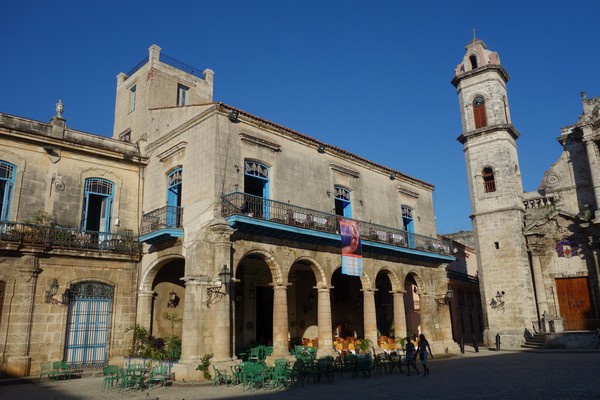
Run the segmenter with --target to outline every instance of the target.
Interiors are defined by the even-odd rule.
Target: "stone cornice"
[[[494,64],[490,64],[488,65],[482,66],[466,72],[457,75],[452,79],[451,83],[457,88],[460,82],[466,79],[495,70],[502,78],[506,82],[510,81],[510,77],[508,73],[502,65]]]
[[[475,130],[467,132],[463,132],[457,139],[461,144],[465,144],[468,139],[493,133],[500,131],[505,131],[509,133],[513,139],[517,140],[520,136],[519,131],[511,124],[494,124],[496,125],[491,125]]]

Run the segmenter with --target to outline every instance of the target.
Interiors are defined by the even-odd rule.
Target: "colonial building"
[[[454,352],[446,295],[448,287],[445,265],[454,260],[449,241],[436,237],[431,184],[231,106],[213,101],[213,71],[201,71],[161,54],[159,46],[152,45],[148,57],[129,73],[118,75],[113,139],[81,135],[91,154],[78,153],[79,165],[66,164],[69,134],[52,141],[52,150],[62,155],[57,162],[42,144],[29,153],[14,151],[30,163],[39,165],[46,191],[28,190],[29,200],[12,196],[12,214],[3,215],[9,225],[38,208],[53,214],[77,236],[84,231],[95,239],[127,230],[143,245],[140,259],[131,254],[125,261],[109,254],[103,239],[94,252],[86,249],[85,256],[99,262],[103,267],[79,269],[58,259],[53,248],[47,249],[36,281],[27,276],[15,278],[18,269],[2,271],[6,294],[24,290],[12,282],[18,278],[27,283],[29,292],[46,290],[56,276],[61,287],[85,278],[73,275],[77,271],[115,291],[126,304],[108,303],[107,329],[104,362],[116,362],[125,354],[125,329],[137,322],[156,337],[164,337],[173,332],[182,338],[182,358],[174,368],[176,379],[198,379],[196,368],[204,354],[213,354],[213,362],[228,362],[257,343],[272,346],[272,357],[288,357],[290,344],[303,343],[317,347],[319,354],[332,354],[336,344],[350,337],[370,338],[376,347],[380,336],[398,337],[425,332],[435,353]],[[9,329],[21,331],[32,324],[26,319],[53,312],[53,344],[25,353],[34,363],[63,356],[69,363],[75,361],[68,351],[68,316],[77,303],[71,300],[56,306],[39,294],[22,310],[23,324]],[[341,273],[340,218],[358,223],[362,246],[362,268],[357,277]],[[22,137],[27,130],[40,144],[55,129],[56,121],[46,124],[3,115],[2,133],[11,146],[22,147],[34,139]],[[98,223],[87,224],[86,193],[93,193]],[[86,181],[93,178],[113,184],[110,201],[104,201],[109,189],[88,189]],[[14,321],[4,294],[2,333]],[[58,194],[54,189],[54,171],[66,189]],[[109,275],[112,265],[104,261],[109,257],[123,276]],[[13,119],[22,121],[16,134],[6,122]],[[165,314],[182,316],[182,324],[172,324]],[[18,168],[25,180],[30,169]],[[68,250],[75,256],[85,250]],[[46,264],[56,265],[50,274]],[[16,164],[11,157],[2,162]]]
[[[520,134],[512,124],[506,86],[509,77],[496,52],[488,50],[484,42],[475,38],[466,47],[466,54],[456,69],[452,83],[457,88],[463,131],[458,139],[464,147],[472,209],[472,219],[475,236],[484,315],[486,344],[493,345],[497,334],[503,346],[518,347],[537,333],[546,333],[546,340],[556,345],[590,345],[595,334],[581,335],[578,344],[567,332],[595,330],[598,325],[598,306],[600,302],[598,266],[598,206],[600,202],[600,176],[598,152],[600,98],[590,99],[583,93],[583,113],[574,125],[562,129],[558,141],[564,147],[561,157],[546,173],[538,191],[523,193],[516,141]]]
[[[49,124],[0,113],[0,194],[1,208],[0,235],[1,260],[0,265],[0,369],[12,376],[23,376],[37,371],[41,361],[67,359],[75,367],[104,365],[109,357],[125,356],[130,345],[125,330],[135,323],[138,273],[140,249],[136,234],[141,211],[140,184],[140,170],[146,162],[135,145],[66,128],[59,102],[58,113]]]

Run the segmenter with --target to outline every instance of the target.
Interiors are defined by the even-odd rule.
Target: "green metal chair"
[[[119,368],[116,366],[104,366],[103,369],[103,389],[109,388],[110,389],[114,389],[117,384],[118,386],[119,374]]]
[[[153,382],[159,382],[164,389],[166,383],[169,379],[168,366],[164,365],[160,365],[152,367],[149,377],[148,382],[150,384]]]
[[[213,379],[213,387],[217,385],[218,382],[219,386],[222,384],[228,385],[231,380],[231,378],[228,373],[224,369],[220,370],[216,368],[214,364],[213,365],[213,372],[214,370]]]
[[[124,391],[133,388],[133,387],[135,383],[135,379],[132,378],[132,375],[128,374],[127,373],[124,369],[119,369],[118,372],[118,378],[119,378],[117,382],[118,383],[119,391]]]
[[[261,346],[257,346],[250,349],[250,352],[248,357],[248,361],[257,362],[261,360],[262,352],[262,348]]]
[[[40,371],[39,382],[41,382],[44,377],[47,377],[48,381],[53,380],[57,378],[56,373],[53,366],[53,362],[42,362],[40,365]]]
[[[272,388],[287,388],[293,385],[292,370],[289,366],[289,361],[288,363],[286,359],[284,364],[284,362],[276,363],[271,372],[270,381],[271,379],[270,386]]]
[[[234,365],[236,366],[230,366],[231,374],[231,384],[234,385],[241,384],[242,382],[242,371],[240,366],[238,365]]]
[[[53,368],[55,371],[56,377],[58,380],[61,376],[65,379],[69,379],[70,381],[72,374],[72,372],[70,367],[66,361],[57,361],[53,363]]]
[[[264,387],[266,378],[266,367],[264,363],[260,362],[248,362],[241,365],[242,373],[242,382],[244,390],[249,389]]]

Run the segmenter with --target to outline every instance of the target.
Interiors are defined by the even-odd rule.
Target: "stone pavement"
[[[345,400],[360,399],[376,400],[397,398],[408,399],[500,399],[505,400],[518,398],[537,399],[600,399],[600,352],[513,352],[507,351],[493,352],[485,350],[475,353],[467,349],[464,356],[442,359],[434,358],[428,363],[432,374],[426,377],[419,375],[384,374],[380,377],[369,377],[352,378],[347,374],[331,383],[307,383],[288,390],[251,390],[243,391],[241,386],[225,387],[214,387],[204,384],[186,384],[176,383],[170,387],[120,393],[115,391],[102,390],[102,377],[85,378],[66,381],[37,383],[34,379],[24,383],[0,386],[0,399],[65,399],[69,399],[192,400],[249,398],[253,399],[289,399],[294,400],[341,399]]]

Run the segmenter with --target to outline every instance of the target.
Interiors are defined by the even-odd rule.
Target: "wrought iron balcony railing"
[[[45,225],[41,225],[17,222],[0,221],[0,243],[5,242],[34,245],[42,245],[50,247],[60,247],[72,249],[98,250],[108,252],[123,254],[139,254],[142,249],[137,237],[130,234],[118,234],[83,230],[75,228]]]
[[[183,207],[173,206],[164,206],[164,207],[154,210],[143,215],[142,220],[142,229],[141,236],[164,229],[182,228]]]
[[[282,202],[267,199],[239,192],[235,192],[222,196],[222,216],[227,217],[237,215],[242,215],[277,223],[329,233],[339,233],[339,220],[340,216],[297,206]],[[395,246],[451,255],[451,242],[407,232],[403,230],[363,221],[360,221],[361,239]]]

